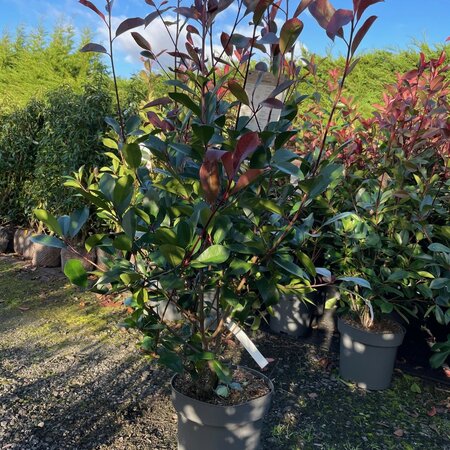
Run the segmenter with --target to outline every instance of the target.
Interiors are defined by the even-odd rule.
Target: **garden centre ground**
[[[0,449],[32,450],[43,449],[176,449],[176,417],[169,400],[168,373],[146,361],[135,349],[136,335],[123,332],[116,326],[124,314],[123,306],[110,298],[102,298],[72,288],[56,269],[34,269],[26,262],[12,256],[0,256]],[[382,392],[365,392],[339,380],[335,355],[299,341],[260,332],[254,338],[265,357],[274,359],[266,373],[273,379],[276,389],[274,402],[264,428],[263,449],[446,449],[450,449],[450,387],[432,384],[396,371],[392,388]],[[252,364],[240,347],[230,342],[229,354],[234,360]]]

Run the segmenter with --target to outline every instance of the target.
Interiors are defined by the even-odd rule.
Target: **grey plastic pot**
[[[181,393],[174,388],[173,382],[177,374],[172,379],[172,401],[178,415],[178,450],[256,450],[260,448],[260,440],[263,418],[269,409],[274,388],[272,382],[266,377],[258,372],[248,368],[243,368],[266,380],[271,392],[264,396],[239,405],[229,406],[220,406],[207,403],[191,398]]]
[[[378,390],[387,389],[390,385],[398,347],[402,344],[405,332],[405,330],[399,325],[401,332],[396,333],[392,332],[376,333],[363,330],[354,327],[341,318],[338,318],[338,328],[341,334],[340,341],[340,374],[343,378],[354,382],[361,388],[372,390]]]
[[[273,315],[270,316],[270,326],[271,330],[277,333],[284,333],[296,337],[302,337],[309,333],[315,309],[315,305],[300,300],[296,297],[292,296],[281,296],[280,301],[273,306]],[[314,301],[313,297],[309,298]]]

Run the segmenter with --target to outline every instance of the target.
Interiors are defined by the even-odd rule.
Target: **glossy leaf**
[[[103,53],[107,54],[108,53],[105,47],[99,44],[93,43],[89,43],[85,45],[80,49],[80,52],[90,52]]]
[[[231,382],[231,373],[229,369],[217,360],[212,360],[214,361],[209,361],[208,363],[211,369],[215,372],[218,377],[220,382],[227,384]]]
[[[56,218],[50,213],[43,209],[35,209],[33,212],[36,218],[41,221],[47,226],[49,230],[61,236],[63,235],[61,227]]]
[[[201,116],[201,113],[200,106],[192,100],[192,98],[186,94],[178,92],[172,92],[168,94],[170,98],[186,107],[199,117]]]
[[[316,0],[308,6],[309,11],[319,24],[322,28],[326,29],[329,23],[335,12],[335,9],[328,0]]]
[[[82,264],[80,260],[76,259],[69,259],[66,263],[64,267],[64,274],[67,276],[71,283],[81,287],[87,287],[88,283],[87,273]]]
[[[230,80],[228,83],[228,87],[231,93],[242,103],[248,106],[250,104],[248,96],[245,90],[238,81],[234,80]]]
[[[273,2],[275,0],[259,0],[254,11],[253,18],[253,22],[255,25],[260,23],[261,19],[268,8]]]
[[[204,194],[204,198],[208,203],[213,204],[216,200],[219,194],[221,185],[220,181],[219,170],[217,161],[205,159],[201,165],[199,173],[200,181]]]
[[[246,172],[241,175],[233,188],[230,194],[234,194],[238,192],[249,185],[263,173],[267,170],[265,169],[248,169]]]
[[[229,258],[230,254],[229,250],[225,247],[221,245],[213,245],[209,247],[194,260],[191,263],[192,267],[197,268],[205,267],[211,265],[219,264],[223,263]]]
[[[86,208],[79,209],[74,212],[70,215],[70,221],[68,233],[71,238],[75,237],[79,232],[89,218],[89,207],[84,207]]]
[[[58,238],[54,236],[44,235],[36,235],[31,237],[31,241],[34,243],[42,245],[48,247],[61,248],[66,248],[66,244]]]
[[[351,50],[352,54],[354,54],[359,46],[364,37],[370,28],[377,18],[377,16],[370,16],[358,30],[354,38],[352,43]]]
[[[442,244],[438,243],[433,243],[429,245],[428,249],[433,252],[437,252],[450,253],[450,248]]]
[[[130,168],[135,169],[139,167],[141,163],[142,159],[142,152],[138,144],[134,143],[128,143],[123,146],[122,151],[124,155],[125,159],[127,163]]]
[[[78,0],[80,1],[78,2],[87,7],[93,11],[98,15],[106,22],[105,15],[91,2],[87,0]]]
[[[293,17],[297,17],[313,2],[317,0],[301,0],[301,1],[298,6],[294,13]]]
[[[383,0],[359,0],[357,10],[357,20],[359,20],[367,8],[374,4],[385,1]]]
[[[329,37],[334,41],[335,37],[342,28],[353,20],[353,11],[345,9],[338,9],[334,14],[328,24],[326,28],[326,32]]]
[[[122,34],[130,30],[131,29],[136,28],[145,24],[145,20],[139,17],[135,17],[133,18],[128,18],[123,21],[117,28],[115,36],[117,37]]]
[[[142,35],[137,32],[131,32],[131,34],[137,45],[145,50],[152,52],[152,49],[150,44]]]
[[[297,18],[293,18],[286,21],[283,25],[280,32],[280,43],[279,41],[280,52],[283,54],[291,48],[295,43],[303,28],[303,22]]]
[[[366,280],[362,278],[358,277],[340,277],[336,279],[342,281],[350,282],[352,283],[368,289],[371,289],[371,287],[370,283]]]
[[[164,244],[159,247],[160,252],[164,257],[167,262],[173,267],[178,266],[182,261],[185,255],[185,250],[178,246],[170,244]]]

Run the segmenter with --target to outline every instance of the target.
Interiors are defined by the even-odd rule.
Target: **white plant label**
[[[228,319],[226,326],[230,331],[237,339],[243,346],[258,365],[262,369],[268,365],[269,363],[266,358],[262,355],[255,345],[245,332],[234,322]]]
[[[281,83],[283,79],[279,81],[272,73],[266,72],[254,71],[249,74],[245,89],[252,107],[242,104],[240,116],[245,116],[252,117],[246,127],[253,131],[262,131],[270,121],[278,121],[282,110],[265,107],[261,107],[254,117],[252,110],[254,111],[257,109],[261,102],[267,99],[280,82]],[[276,98],[283,101],[285,96],[285,91],[276,97]]]

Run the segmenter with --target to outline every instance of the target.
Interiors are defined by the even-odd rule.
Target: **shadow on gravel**
[[[107,449],[121,432],[124,425],[132,426],[152,410],[152,405],[164,395],[164,391],[157,382],[158,374],[144,365],[135,356],[125,357],[110,362],[102,344],[94,344],[78,348],[77,354],[62,355],[47,349],[36,347],[32,349],[24,347],[10,348],[0,354],[2,365],[7,367],[0,372],[2,379],[8,379],[14,388],[8,390],[6,394],[0,395],[0,404],[5,407],[8,423],[0,437],[1,448],[26,449],[95,449],[105,445]],[[27,372],[20,369],[38,355],[42,363],[40,376],[35,379],[27,379]],[[16,358],[15,362],[16,372],[7,373],[8,358]]]

